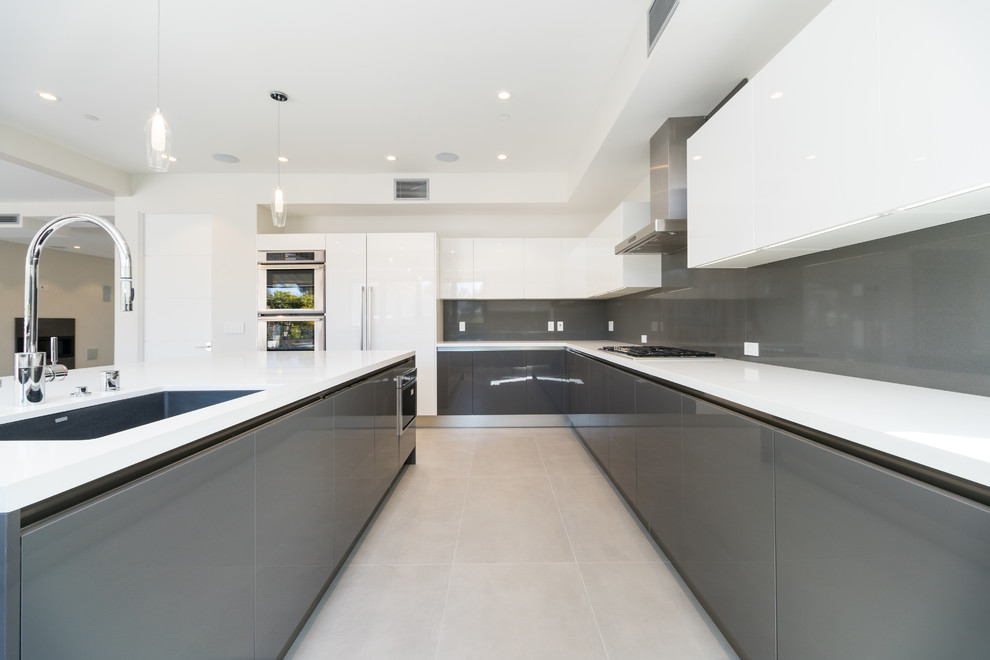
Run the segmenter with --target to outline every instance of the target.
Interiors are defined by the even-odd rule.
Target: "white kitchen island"
[[[0,658],[74,658],[278,657],[287,647],[340,567],[405,463],[415,460],[415,431],[397,435],[395,376],[413,366],[413,351],[332,351],[313,353],[259,353],[120,365],[122,391],[72,399],[69,395],[79,385],[98,391],[100,369],[73,370],[65,382],[49,385],[46,402],[28,409],[0,403],[0,423],[71,411],[162,390],[258,390],[245,396],[91,440],[0,440]],[[13,399],[13,386],[6,378],[0,393]]]

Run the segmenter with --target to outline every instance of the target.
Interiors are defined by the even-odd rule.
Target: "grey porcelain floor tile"
[[[552,476],[600,476],[601,472],[598,466],[577,439],[568,430],[567,435],[561,434],[543,434],[535,436],[536,442],[548,474]]]
[[[468,478],[434,477],[406,471],[386,504],[367,533],[352,561],[356,564],[452,564],[468,483]]]
[[[658,562],[663,561],[654,545],[603,476],[591,477],[552,477],[551,482],[577,562]]]
[[[547,478],[543,477],[475,477],[470,479],[454,563],[564,562],[574,562],[574,557]]]
[[[609,563],[579,564],[592,607],[610,658],[628,660],[739,660],[705,614],[687,593],[668,565],[664,564]]]
[[[329,658],[346,658],[350,660],[379,660],[397,658],[405,660],[434,660],[446,596],[450,578],[451,566],[364,566],[351,564],[321,603],[308,625],[286,656],[287,660],[325,660]]]
[[[460,431],[460,429],[426,429],[417,431],[416,465],[409,466],[407,472],[435,476],[467,477],[470,473],[475,450],[475,440],[462,434],[449,433],[445,431]]]
[[[546,471],[535,438],[513,429],[500,429],[498,434],[477,440],[471,473],[471,477],[484,476],[546,476]]]
[[[598,660],[607,658],[576,564],[514,564],[454,566],[436,660],[518,660],[535,659]]]

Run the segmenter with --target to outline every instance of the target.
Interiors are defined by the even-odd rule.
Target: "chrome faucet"
[[[29,243],[25,263],[24,333],[23,352],[15,353],[14,375],[17,386],[15,390],[16,404],[21,405],[40,403],[45,399],[45,383],[57,379],[64,379],[68,372],[64,366],[57,364],[57,345],[53,337],[51,365],[45,366],[45,354],[38,351],[38,339],[37,334],[38,312],[37,307],[39,262],[42,249],[51,235],[64,226],[80,222],[95,224],[109,234],[114,242],[120,263],[121,297],[122,311],[131,311],[134,294],[131,273],[131,260],[129,247],[120,231],[105,219],[90,214],[71,214],[56,218],[41,228]]]

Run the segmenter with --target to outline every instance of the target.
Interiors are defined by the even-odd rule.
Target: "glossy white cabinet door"
[[[547,238],[524,238],[523,268],[524,278],[524,298],[533,299],[557,299],[562,297],[562,247],[559,239]]]
[[[651,254],[627,255],[615,255],[615,245],[650,222],[649,202],[623,202],[593,230],[585,241],[586,259],[586,289],[588,297],[613,297],[640,290],[661,287],[661,255]]]
[[[344,349],[357,350],[361,348],[363,316],[367,276],[366,253],[366,234],[329,234],[325,236],[326,258],[325,284],[326,288],[326,316],[325,321],[327,350]]]
[[[752,86],[746,85],[688,140],[688,184],[687,188],[688,218],[688,267],[694,267],[752,250],[755,246],[753,146],[753,125]]]
[[[474,243],[474,276],[476,284],[476,297],[488,299],[520,299],[525,297],[524,249],[525,240],[521,238],[475,238]]]
[[[905,206],[990,182],[990,86],[987,82],[987,68],[990,63],[990,2],[975,0],[880,0],[879,26],[880,114],[882,190],[889,200],[889,209]]]
[[[372,324],[370,345],[374,349],[415,349],[419,381],[418,402],[419,415],[436,415],[437,263],[437,237],[431,233],[409,233],[405,234],[367,234],[367,266]]]
[[[440,283],[440,298],[445,299],[470,299],[475,298],[474,253],[474,238],[440,238],[439,243]]]
[[[555,239],[560,247],[560,267],[561,279],[559,291],[559,298],[568,299],[579,299],[587,297],[586,272],[588,264],[586,244],[586,239],[580,238]]]
[[[877,35],[877,0],[834,0],[752,79],[753,100],[756,246],[767,246],[875,214],[878,204],[876,193],[878,128]]]
[[[138,306],[143,312],[143,360],[150,361],[203,355],[212,345],[212,231],[212,217],[208,214],[146,214],[143,219],[143,272],[137,282],[143,287]]]

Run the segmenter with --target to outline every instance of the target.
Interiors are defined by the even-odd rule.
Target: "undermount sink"
[[[158,421],[255,393],[260,390],[166,390],[82,407],[71,410],[0,424],[0,440],[87,440],[101,437]]]

